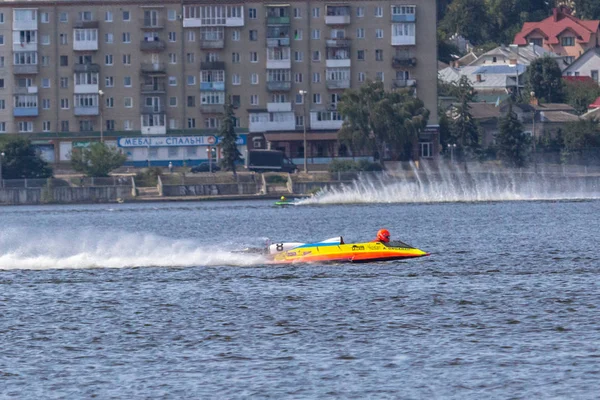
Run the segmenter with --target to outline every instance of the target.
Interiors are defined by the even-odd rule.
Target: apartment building
[[[89,145],[91,141],[103,140],[124,147],[132,164],[196,163],[219,155],[217,134],[227,99],[234,104],[242,154],[248,148],[280,148],[293,158],[304,158],[303,133],[307,129],[309,162],[325,162],[333,157],[351,155],[336,139],[336,132],[343,122],[335,107],[345,89],[359,87],[364,81],[381,79],[388,89],[413,87],[431,113],[428,129],[421,136],[418,151],[423,158],[438,154],[437,113],[436,8],[434,0],[312,1],[267,2],[255,1],[142,1],[138,0],[74,1],[17,1],[0,3],[0,133],[27,134],[52,162],[67,161],[73,148]]]

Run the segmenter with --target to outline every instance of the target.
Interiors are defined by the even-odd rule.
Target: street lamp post
[[[306,127],[307,123],[306,118],[306,97],[307,91],[305,90],[299,90],[298,94],[299,93],[302,97],[303,101],[303,132],[304,162],[304,174],[308,173],[307,164],[307,144]]]
[[[102,104],[104,92],[102,90],[98,90],[99,97],[99,101],[100,121],[100,142],[103,143],[103,104]]]
[[[5,153],[3,152],[1,153],[0,154],[0,188],[3,188],[4,186],[3,182],[2,167],[3,159],[5,155]]]
[[[212,150],[210,146],[208,146],[206,150],[207,150],[207,154],[209,163],[209,172],[212,173]]]
[[[455,147],[456,149],[456,144],[449,144],[447,145],[450,150],[451,156],[451,163],[455,162],[454,161],[454,157],[453,155]]]

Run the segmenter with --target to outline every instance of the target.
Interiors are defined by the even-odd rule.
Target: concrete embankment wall
[[[256,183],[232,183],[228,184],[208,184],[186,185],[162,185],[162,196],[195,196],[228,195],[255,195],[258,191],[258,187]]]
[[[58,187],[50,189],[42,188],[10,188],[0,189],[0,205],[29,205],[59,203],[92,203],[115,202],[118,198],[125,199],[131,198],[131,186],[107,186],[105,187]]]

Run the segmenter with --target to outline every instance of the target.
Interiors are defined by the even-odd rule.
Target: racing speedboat
[[[400,241],[391,241],[387,243],[377,242],[355,243],[345,244],[342,237],[336,237],[319,242],[306,244],[294,242],[273,243],[267,246],[267,256],[273,264],[306,263],[311,262],[351,262],[355,263],[362,262],[387,261],[427,256],[430,254]]]

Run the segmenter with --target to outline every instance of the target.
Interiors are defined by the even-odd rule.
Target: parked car
[[[207,162],[203,162],[198,165],[194,166],[190,169],[190,172],[194,173],[201,172],[215,172],[220,170],[221,169],[216,163],[212,163],[212,165],[211,165]]]

